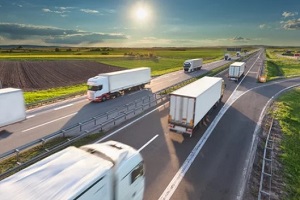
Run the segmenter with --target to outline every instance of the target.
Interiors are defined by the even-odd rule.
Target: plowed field
[[[123,68],[108,65],[96,62],[90,61],[81,61],[75,60],[73,61],[0,61],[0,82],[2,83],[2,87],[9,87],[20,88],[25,91],[29,91],[43,89],[65,86],[69,86],[86,82],[88,78],[95,76],[98,74],[103,73],[122,70]]]

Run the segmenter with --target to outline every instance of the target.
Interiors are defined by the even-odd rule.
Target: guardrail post
[[[65,138],[66,136],[66,131],[64,130],[60,131],[62,132],[62,137]]]
[[[17,164],[20,165],[21,165],[21,164],[19,156],[20,152],[19,149],[15,149],[16,155]]]
[[[96,117],[92,117],[92,118],[94,121],[94,127],[96,124]]]
[[[81,133],[82,129],[82,123],[78,123],[80,129],[79,129]]]

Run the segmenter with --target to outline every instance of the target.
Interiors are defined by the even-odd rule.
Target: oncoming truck
[[[26,119],[26,111],[24,98],[22,90],[17,88],[3,88],[5,89],[0,89],[0,127],[15,123]]]
[[[238,82],[244,75],[246,65],[245,62],[236,62],[232,63],[229,67],[228,74],[228,76],[230,80],[235,80],[233,81]]]
[[[198,58],[196,59],[191,59],[184,61],[183,66],[184,72],[192,72],[196,70],[200,70],[203,64],[203,60],[202,58]]]
[[[224,82],[222,78],[214,77],[210,77],[206,76],[171,93],[170,96],[170,110],[168,120],[169,125],[169,129],[176,132],[190,134],[188,135],[192,136],[193,130],[208,113],[210,110],[220,102],[223,96],[224,88],[225,87]]]
[[[151,69],[147,67],[137,68],[133,69],[107,73],[100,74],[87,80],[87,84],[88,88],[87,94],[87,98],[91,101],[98,101],[98,102],[117,97],[124,94],[127,91],[144,88],[145,84],[150,83],[151,79]]]
[[[138,151],[131,147],[122,143],[114,141],[110,141],[103,143],[86,145],[79,148],[73,147],[69,147],[54,154],[14,174],[0,182],[0,188],[1,200],[22,200],[26,199],[39,200],[71,200],[75,199],[80,200],[126,200],[130,199],[139,200],[143,199],[145,184],[144,168],[143,159],[141,155]]]

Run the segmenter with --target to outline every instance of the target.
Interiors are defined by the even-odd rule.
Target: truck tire
[[[102,97],[102,102],[106,101],[107,100],[105,96]]]

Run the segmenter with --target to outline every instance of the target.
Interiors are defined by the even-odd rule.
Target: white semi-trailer
[[[54,154],[14,174],[0,182],[0,188],[1,200],[63,200],[94,200],[98,199],[105,200],[142,200],[144,194],[145,182],[143,158],[139,152],[130,146],[114,141],[109,141],[104,143],[87,145],[79,148],[73,147],[69,147]]]
[[[212,108],[220,102],[222,98],[224,89],[224,82],[222,78],[214,77],[207,77],[207,76],[198,80],[175,91],[170,94],[170,109],[168,121],[169,123],[169,129],[181,133],[186,133],[192,136],[193,130]]]
[[[3,88],[5,89],[0,89],[0,127],[4,126],[24,120],[26,117],[26,111],[24,98],[22,89],[12,88]]]
[[[196,70],[200,70],[203,64],[203,60],[202,58],[198,58],[196,59],[191,59],[184,61],[183,66],[184,72],[192,72]]]
[[[87,98],[91,101],[105,101],[105,100],[117,97],[121,95],[125,92],[129,90],[138,89],[144,88],[145,84],[150,83],[151,79],[151,68],[146,67],[139,68],[108,73],[98,74],[100,75],[88,79],[87,83],[88,89],[87,94]]]
[[[244,75],[246,65],[245,62],[236,62],[232,63],[229,67],[228,74],[229,79],[238,82]]]

